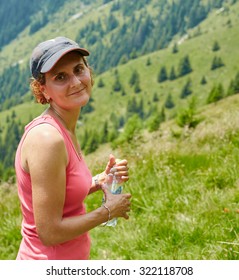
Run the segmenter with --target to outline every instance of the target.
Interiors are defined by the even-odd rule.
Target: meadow
[[[96,152],[86,156],[86,160],[93,174],[104,169],[109,153],[113,152],[117,157],[128,158],[130,169],[130,180],[124,185],[124,191],[132,193],[132,208],[129,221],[119,219],[116,228],[99,226],[91,231],[92,242],[91,259],[102,260],[120,259],[127,260],[224,260],[239,259],[238,225],[239,217],[239,178],[238,174],[239,166],[239,96],[235,95],[217,103],[205,106],[197,115],[202,120],[195,129],[181,128],[177,126],[174,120],[162,124],[159,130],[152,133],[142,131],[136,135],[134,141],[128,143],[113,151],[108,143],[101,147]],[[15,258],[21,237],[20,232],[21,218],[15,183],[1,183],[0,192],[0,259],[7,260]],[[90,211],[101,205],[102,193],[91,194],[86,200],[87,210]]]

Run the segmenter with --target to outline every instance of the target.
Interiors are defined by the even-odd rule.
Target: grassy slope
[[[194,36],[197,32],[198,28],[189,31],[189,39],[184,41],[179,47],[179,52],[176,54],[172,54],[171,47],[139,58],[117,68],[120,76],[120,80],[126,91],[126,96],[121,96],[121,93],[112,93],[112,87],[115,77],[113,69],[95,78],[96,85],[93,91],[94,105],[97,109],[92,113],[87,115],[83,120],[86,127],[98,129],[102,127],[102,119],[108,119],[112,110],[119,114],[124,114],[128,100],[134,96],[139,99],[143,97],[146,110],[152,101],[153,95],[156,91],[158,93],[160,100],[157,105],[161,108],[168,93],[172,93],[174,101],[177,105],[174,110],[167,110],[168,119],[175,115],[178,109],[186,105],[187,101],[179,98],[181,90],[189,77],[192,81],[193,94],[197,97],[199,107],[205,104],[205,101],[212,87],[220,81],[223,84],[225,91],[238,70],[238,64],[235,58],[236,49],[238,45],[238,38],[237,33],[238,19],[236,10],[239,8],[239,2],[230,9],[230,13],[225,13],[217,14],[215,10],[206,21],[201,24],[200,28],[201,32],[201,36]],[[164,64],[169,72],[173,65],[176,71],[181,58],[188,54],[189,55],[192,67],[194,71],[191,74],[179,79],[162,83],[157,83],[157,76],[160,69]],[[29,115],[34,116],[38,115],[43,109],[36,104],[25,103],[14,108],[18,116],[24,123],[30,119]],[[140,85],[142,90],[140,94],[134,94],[133,89],[129,87],[129,79],[134,68],[140,73]],[[212,60],[215,55],[220,56],[225,64],[225,67],[212,71],[210,69]],[[215,40],[218,41],[221,48],[218,52],[212,52],[212,47]],[[106,84],[104,88],[97,88],[97,83],[100,76]],[[0,112],[0,119],[4,121],[7,114],[11,114],[12,108],[10,111]],[[38,36],[43,36],[44,30],[35,35],[36,38],[32,38],[31,44],[35,44]],[[203,86],[199,82],[204,74],[207,80],[207,84]],[[150,66],[146,66],[146,62],[149,57],[152,63]],[[227,21],[231,19],[231,27],[228,27]],[[66,29],[66,35],[72,34],[70,30]],[[48,37],[50,27],[44,36]],[[75,25],[68,25],[70,29]],[[175,38],[174,41],[179,41],[179,38]],[[21,50],[25,49],[23,44]]]
[[[238,211],[239,207],[238,184],[238,174],[239,160],[238,153],[239,143],[238,139],[239,133],[238,114],[239,96],[234,96],[224,100],[216,105],[210,105],[201,112],[201,116],[206,117],[194,131],[181,130],[180,138],[173,137],[172,131],[178,129],[174,122],[167,123],[158,131],[152,134],[147,134],[135,145],[122,147],[116,154],[127,158],[130,164],[131,178],[124,189],[133,193],[132,204],[132,212],[129,222],[120,221],[116,229],[97,228],[92,231],[93,240],[92,259],[103,259],[231,259],[239,259],[237,229],[239,220]],[[95,154],[87,157],[88,164],[97,171],[103,166],[110,149],[106,146]],[[88,206],[89,210],[99,205],[101,196],[96,194],[88,198]]]
[[[192,131],[178,128],[173,120],[164,124],[160,130],[151,134],[144,132],[133,145],[125,145],[118,150],[114,151],[115,155],[129,159],[131,180],[125,185],[125,191],[132,193],[132,209],[129,221],[119,220],[116,228],[99,227],[91,230],[92,242],[91,259],[238,259],[238,240],[237,231],[239,219],[238,173],[239,163],[239,126],[238,122],[239,114],[238,108],[239,102],[239,96],[235,95],[216,104],[205,107],[200,114],[205,119]],[[0,216],[1,223],[0,232],[0,259],[11,259],[15,257],[20,239],[20,214],[15,185],[7,186],[1,185]],[[86,157],[86,161],[94,174],[104,168],[111,149],[106,145],[100,148],[97,152]],[[90,195],[86,201],[88,212],[100,206],[102,197],[102,192]]]
[[[93,245],[91,255],[92,259],[238,259],[238,239],[237,232],[239,216],[237,212],[239,199],[238,192],[238,170],[239,160],[238,156],[239,140],[238,112],[239,98],[237,95],[200,109],[200,115],[205,118],[194,131],[182,130],[175,125],[174,120],[169,121],[161,126],[160,130],[151,134],[144,132],[138,139],[133,146],[127,145],[113,152],[119,157],[125,157],[129,160],[131,179],[124,188],[133,194],[131,218],[128,222],[120,221],[115,229],[98,227],[91,232]],[[237,3],[231,16],[232,27],[228,28],[225,24],[228,19],[226,15],[217,16],[214,12],[211,17],[201,25],[202,35],[184,42],[177,55],[172,55],[170,49],[160,51],[150,55],[153,64],[149,68],[144,67],[147,57],[140,58],[120,67],[121,78],[128,83],[130,69],[137,68],[141,75],[141,86],[145,88],[141,94],[151,99],[152,93],[157,90],[164,96],[170,89],[176,96],[187,77],[181,79],[172,83],[158,84],[154,82],[159,67],[164,64],[169,66],[175,63],[186,53],[190,53],[194,72],[190,75],[195,82],[194,89],[203,105],[208,92],[212,85],[220,81],[226,86],[238,70],[237,62],[235,56],[237,43],[236,30],[237,16],[236,11]],[[1,194],[0,209],[1,220],[0,233],[0,259],[11,259],[15,257],[20,238],[20,226],[19,207],[14,184],[10,189],[3,186],[0,189]],[[97,126],[97,119],[106,112],[113,102],[123,108],[129,95],[122,97],[118,94],[114,94],[118,99],[113,99],[110,95],[113,72],[107,72],[101,76],[109,88],[99,89],[95,88],[94,97],[98,106],[97,111],[91,116]],[[111,149],[108,144],[85,158],[94,173],[103,169]],[[209,70],[213,55],[211,48],[215,38],[219,42],[221,49],[219,53],[225,63],[226,67],[213,72]],[[36,106],[24,104],[15,108],[18,115],[24,121],[28,121],[29,116],[25,109],[33,108],[32,117]],[[87,200],[87,207],[89,211],[100,205],[102,193],[91,195]],[[208,83],[204,88],[198,84],[203,74],[207,77]],[[0,112],[0,119],[3,119],[7,112]]]

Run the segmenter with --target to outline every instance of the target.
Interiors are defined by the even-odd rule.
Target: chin
[[[79,106],[83,107],[87,105],[89,101],[90,97],[91,96],[86,96],[88,97],[84,98],[84,100],[81,100],[81,105]]]

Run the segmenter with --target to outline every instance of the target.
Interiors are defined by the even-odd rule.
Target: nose
[[[81,82],[80,77],[74,74],[71,75],[70,83],[71,87],[74,87],[80,84],[81,84]]]

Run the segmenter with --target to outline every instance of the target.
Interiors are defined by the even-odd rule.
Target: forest
[[[142,77],[137,70],[132,70],[128,80],[123,83],[121,77],[117,71],[117,66],[125,64],[142,56],[161,49],[166,49],[173,38],[176,34],[183,35],[188,29],[196,27],[199,23],[206,19],[208,15],[213,9],[221,7],[228,0],[212,0],[203,2],[199,0],[157,1],[150,0],[132,1],[90,1],[84,0],[81,5],[104,5],[111,4],[107,17],[100,17],[96,20],[90,19],[83,27],[79,28],[75,40],[81,43],[91,50],[93,54],[89,60],[95,73],[99,75],[116,67],[113,75],[112,95],[119,93],[123,96],[127,94],[125,90],[125,84],[130,87],[131,95],[127,102],[125,113],[120,115],[111,114],[110,121],[106,120],[98,133],[92,131],[88,128],[84,128],[81,145],[86,155],[93,152],[103,143],[109,143],[115,147],[125,141],[129,142],[135,132],[141,127],[140,123],[144,122],[148,131],[156,131],[165,119],[165,110],[170,110],[176,106],[172,93],[168,92],[164,104],[158,109],[159,93],[153,92],[150,106],[146,106],[144,99],[140,94],[142,90]],[[0,111],[11,110],[6,120],[1,120],[0,127],[0,177],[6,180],[11,177],[14,172],[13,164],[15,151],[20,137],[23,132],[24,126],[17,118],[13,107],[33,99],[29,93],[29,83],[30,77],[28,64],[17,62],[0,70]],[[55,14],[70,1],[35,1],[23,0],[19,6],[15,0],[1,3],[0,16],[0,24],[5,27],[0,32],[0,49],[11,43],[14,38],[21,36],[22,30],[27,30],[29,37],[48,24]],[[154,77],[158,84],[162,84],[168,81],[174,81],[188,75],[194,71],[194,66],[191,62],[191,55],[189,52],[176,64],[168,68],[164,65],[159,65]],[[224,97],[238,93],[239,85],[239,73],[235,73],[227,89],[219,82],[214,84],[208,94],[207,103],[216,102]],[[215,41],[210,50],[214,55],[208,66],[213,72],[226,66],[220,54],[220,45],[219,41]],[[180,98],[185,99],[193,93],[193,82],[189,77],[181,88]],[[94,97],[83,110],[83,114],[87,115],[95,110]],[[183,126],[188,122],[193,122],[193,116],[189,117],[181,114],[179,123]],[[101,77],[96,87],[105,88],[105,81]],[[201,78],[201,85],[208,83],[204,74]],[[173,54],[179,53],[176,43],[172,49]],[[152,62],[149,58],[145,66],[150,67]],[[119,136],[118,131],[124,127],[124,132]],[[230,0],[230,5],[234,4],[237,0]]]

